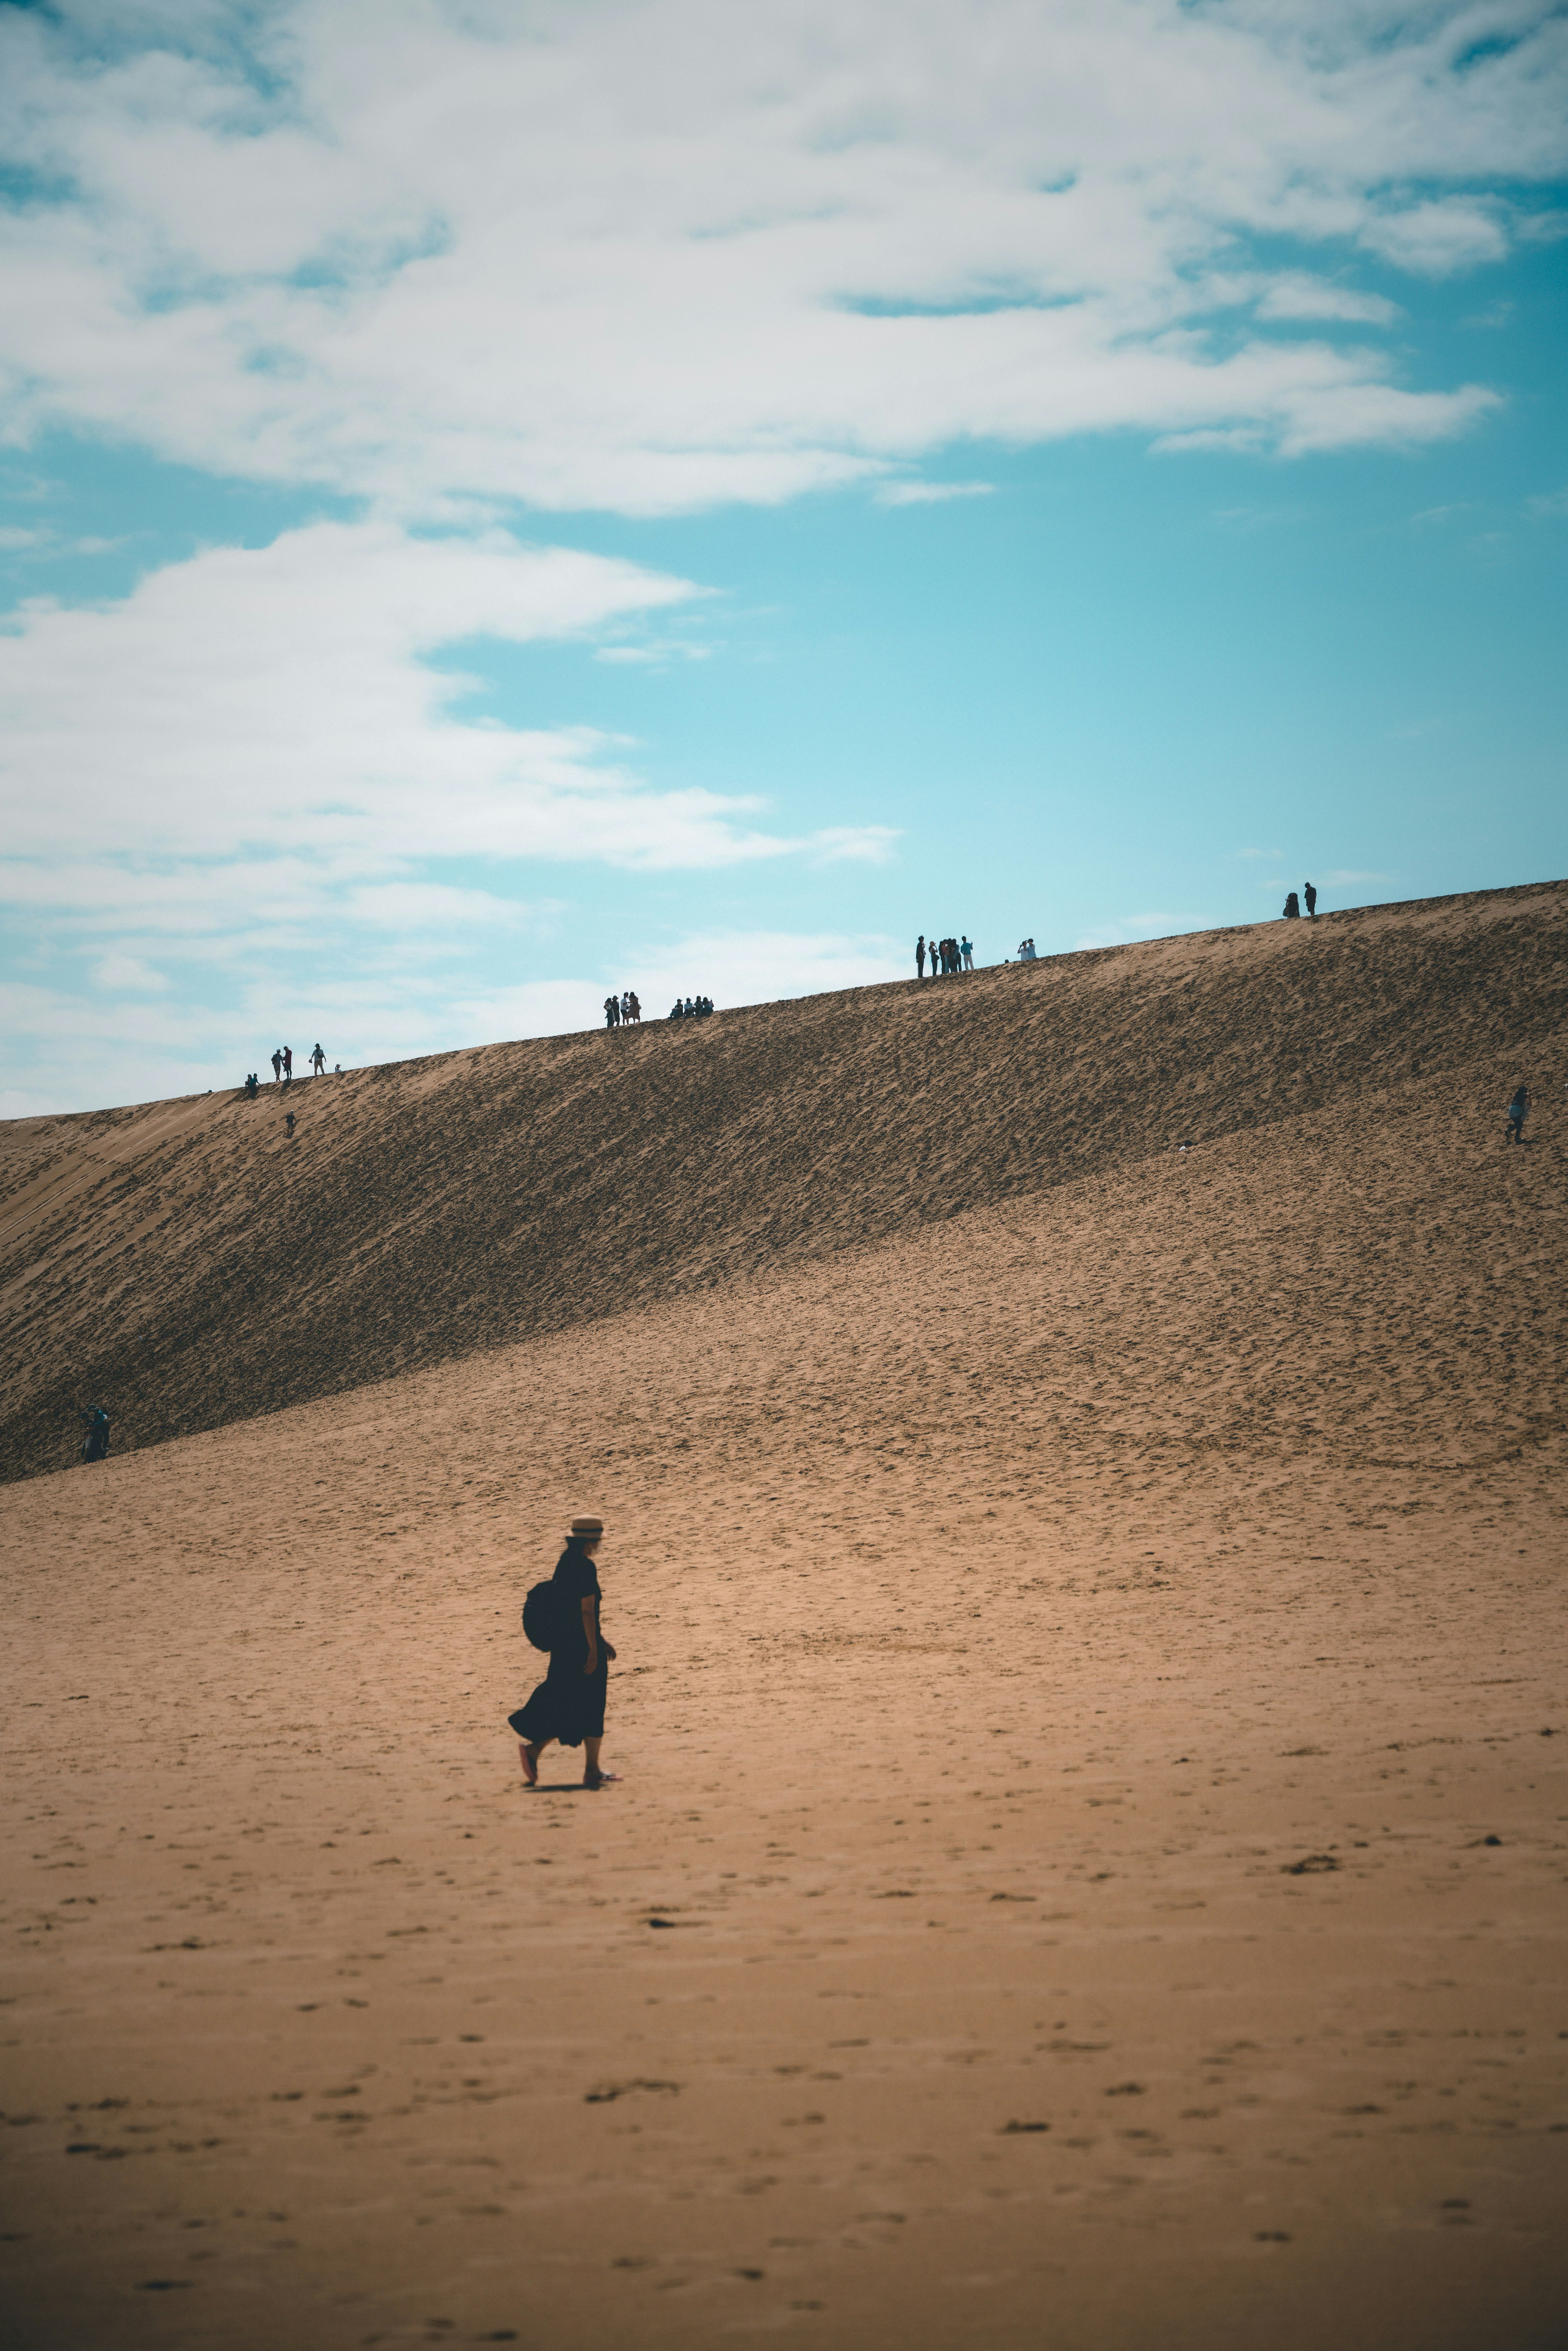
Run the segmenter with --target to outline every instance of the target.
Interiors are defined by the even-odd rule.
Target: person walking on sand
[[[1533,1099],[1530,1090],[1522,1081],[1516,1088],[1508,1105],[1505,1141],[1521,1144],[1523,1140],[1523,1126]]]
[[[276,1050],[271,1057],[271,1065],[274,1069],[275,1083],[280,1082],[283,1059],[281,1049]]]
[[[318,1077],[324,1073],[326,1058],[322,1045],[318,1041],[310,1057],[313,1074]]]
[[[1318,894],[1314,885],[1309,881],[1304,884],[1303,896],[1308,917],[1314,920]]]
[[[596,1790],[618,1780],[619,1774],[603,1771],[599,1764],[607,1698],[608,1665],[617,1653],[603,1638],[600,1625],[601,1588],[594,1562],[604,1530],[598,1517],[574,1518],[567,1543],[551,1578],[553,1604],[549,1671],[526,1703],[507,1719],[518,1738],[524,1780],[530,1789],[538,1784],[538,1755],[553,1739],[565,1747],[583,1746],[585,1752],[584,1787]]]

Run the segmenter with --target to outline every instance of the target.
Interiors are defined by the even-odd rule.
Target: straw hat
[[[601,1536],[603,1530],[603,1521],[595,1516],[584,1516],[572,1519],[570,1531],[573,1537],[591,1537]]]

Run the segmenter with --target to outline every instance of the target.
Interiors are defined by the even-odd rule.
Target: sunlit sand
[[[757,2335],[840,2346],[1544,2346],[1559,2340],[1567,2280],[1568,2010],[1564,1999],[1564,887],[1230,934],[360,1073],[293,1089],[300,1139],[283,1141],[280,1105],[212,1099],[5,1129],[6,1641],[5,2339],[26,2346],[692,2345]],[[582,1792],[580,1757],[550,1748],[530,1793],[504,1720],[540,1674],[517,1612],[580,1510],[602,1513],[612,1789]],[[117,1418],[108,1463],[70,1468],[69,1405],[104,1395]],[[1519,1073],[1537,1092],[1528,1148],[1502,1148],[1503,1102]]]

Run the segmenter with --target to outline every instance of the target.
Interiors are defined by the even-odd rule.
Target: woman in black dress
[[[547,1677],[508,1721],[519,1738],[523,1773],[528,1786],[537,1785],[538,1753],[554,1739],[566,1747],[584,1746],[586,1756],[583,1786],[594,1790],[619,1778],[599,1768],[607,1694],[608,1665],[616,1652],[601,1636],[599,1622],[601,1590],[593,1560],[602,1535],[602,1522],[596,1518],[574,1519],[568,1542],[551,1578],[555,1590],[554,1632]]]

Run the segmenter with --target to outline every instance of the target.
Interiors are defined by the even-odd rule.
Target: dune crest
[[[710,1020],[500,1045],[297,1083],[287,1099],[212,1096],[0,1126],[0,1478],[28,1476],[71,1460],[75,1405],[102,1396],[114,1409],[117,1454],[800,1260],[820,1259],[977,1209],[1166,1157],[1185,1139],[1205,1148],[1312,1113],[1364,1120],[1364,1139],[1438,1101],[1458,1128],[1491,1139],[1512,1077],[1562,1049],[1568,884],[1551,883],[1207,934],[724,1012]]]

